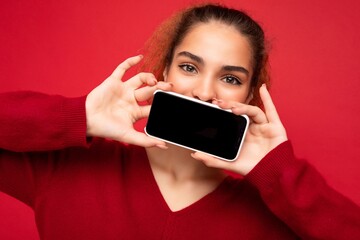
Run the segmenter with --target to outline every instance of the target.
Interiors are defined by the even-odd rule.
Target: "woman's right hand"
[[[264,111],[258,107],[236,102],[228,102],[217,100],[216,103],[219,107],[226,109],[231,109],[234,114],[241,115],[243,114],[248,115],[251,121],[241,150],[238,159],[235,161],[223,161],[201,152],[197,152],[192,155],[194,158],[203,162],[208,166],[227,170],[244,176],[250,172],[268,153],[284,142],[288,140],[286,131],[281,121],[271,97],[265,85],[263,85],[259,90],[261,99],[264,105]]]
[[[139,106],[139,102],[145,102],[151,99],[155,90],[159,89],[166,90],[171,90],[171,84],[163,82],[157,82],[153,74],[149,73],[139,73],[123,83],[122,78],[127,70],[141,61],[142,55],[133,57],[127,59],[119,65],[109,77],[97,87],[88,94],[86,101],[87,136],[108,138],[126,143],[147,147],[157,146],[161,148],[167,148],[164,142],[147,136],[143,133],[136,131],[133,126],[136,121],[149,115],[150,105]]]

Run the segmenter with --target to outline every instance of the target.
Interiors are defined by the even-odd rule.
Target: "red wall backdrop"
[[[271,61],[273,81],[272,95],[290,137],[294,144],[296,154],[300,157],[306,158],[315,165],[333,187],[360,204],[360,142],[359,138],[360,108],[359,98],[360,84],[360,71],[359,64],[360,54],[359,41],[360,17],[359,13],[360,2],[353,0],[334,1],[320,0],[285,1],[273,0],[228,0],[226,4],[246,10],[262,23],[271,41],[272,47]],[[83,95],[87,93],[109,75],[119,62],[128,57],[139,53],[144,42],[158,23],[177,9],[193,1],[161,1],[77,0],[49,1],[31,0],[0,1],[0,91],[21,90],[27,89],[73,96]],[[0,239],[38,239],[33,214],[30,208],[6,195],[0,193]]]

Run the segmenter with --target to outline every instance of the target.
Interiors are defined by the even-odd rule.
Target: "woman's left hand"
[[[270,95],[264,84],[260,89],[260,95],[264,105],[264,112],[258,107],[239,103],[219,101],[215,102],[219,107],[226,109],[231,109],[234,114],[240,115],[245,114],[250,118],[250,124],[242,147],[239,156],[236,160],[231,162],[220,160],[207,154],[200,152],[196,152],[192,154],[192,157],[203,162],[208,166],[228,170],[243,175],[243,176],[250,172],[265,156],[269,152],[280,144],[287,140],[287,137],[285,129],[279,117]]]

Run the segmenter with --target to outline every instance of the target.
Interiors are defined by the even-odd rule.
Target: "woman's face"
[[[211,22],[209,23],[202,23],[193,27],[180,44],[175,48],[172,62],[168,69],[164,71],[164,77],[165,81],[173,83],[173,91],[191,97],[210,102],[214,99],[229,101],[248,102],[251,100],[251,79],[253,72],[251,64],[252,55],[250,46],[247,39],[240,34],[234,27],[217,22]]]

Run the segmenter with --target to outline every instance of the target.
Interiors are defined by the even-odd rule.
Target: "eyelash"
[[[241,80],[237,77],[233,75],[227,75],[223,77],[222,80],[223,81],[226,83],[233,85],[240,85],[242,84]],[[179,67],[184,71],[188,73],[194,73],[194,71],[198,72],[197,71],[196,67],[192,64],[188,63],[183,63],[185,64],[180,64]],[[233,78],[231,83],[227,82],[226,79],[229,78]],[[191,68],[191,70],[190,70],[186,68]]]
[[[227,75],[223,77],[223,81],[232,85],[240,85],[242,84],[241,80],[237,77],[233,75]],[[228,78],[232,78],[232,83],[227,82],[226,79]],[[233,82],[234,80],[235,82],[235,83]]]
[[[191,64],[187,63],[183,64],[180,64],[179,67],[184,71],[189,73],[193,73],[194,69],[197,73],[197,70],[195,66]],[[192,71],[185,68],[189,68],[190,66],[192,69]]]

